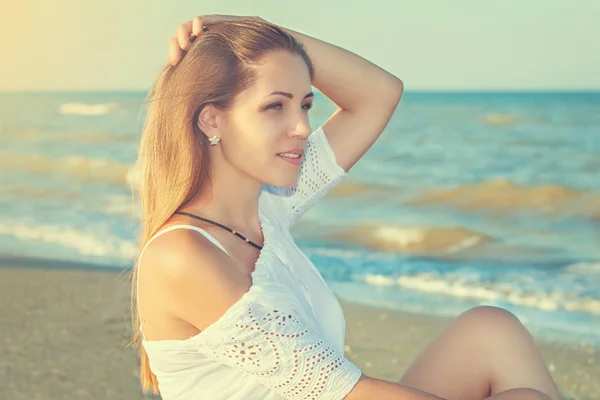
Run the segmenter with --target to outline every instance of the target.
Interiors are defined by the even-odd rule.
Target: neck
[[[190,202],[181,210],[221,224],[240,233],[252,241],[260,240],[262,236],[258,213],[258,198],[263,184],[257,180],[231,168],[212,168],[213,174],[204,193]]]

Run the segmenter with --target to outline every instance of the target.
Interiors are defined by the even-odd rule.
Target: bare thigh
[[[524,388],[519,388],[515,389],[510,389],[485,398],[484,400],[552,400],[549,396],[534,389]]]
[[[533,337],[513,314],[501,308],[488,306],[479,306],[466,311],[451,322],[442,333],[427,346],[405,372],[399,383],[428,392],[449,400],[482,400],[490,396],[516,388],[531,388],[548,395],[553,400],[561,399],[557,388],[537,348]]]

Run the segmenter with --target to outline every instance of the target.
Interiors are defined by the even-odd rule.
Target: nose
[[[310,122],[307,116],[303,116],[296,124],[296,128],[291,132],[293,132],[292,137],[299,139],[307,139],[310,135],[312,133],[312,129],[310,125]]]

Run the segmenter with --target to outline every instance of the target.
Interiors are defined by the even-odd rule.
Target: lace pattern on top
[[[289,227],[291,228],[297,220],[311,208],[316,202],[322,198],[336,185],[347,176],[347,172],[338,164],[333,151],[323,130],[322,125],[310,135],[308,139],[303,162],[300,170],[297,184],[289,188],[274,187],[270,189],[277,194],[286,198],[287,203]]]
[[[204,355],[214,360],[257,377],[258,381],[288,399],[340,400],[344,398],[360,377],[362,371],[335,350],[297,315],[249,301],[247,294],[226,313],[226,318],[222,318],[202,332],[197,338],[196,347]]]

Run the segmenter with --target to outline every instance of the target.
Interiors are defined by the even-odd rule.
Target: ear
[[[201,111],[198,116],[197,124],[200,129],[204,134],[206,136],[210,138],[214,135],[220,135],[219,128],[222,123],[223,123],[222,112],[217,109],[211,104],[207,104]]]

